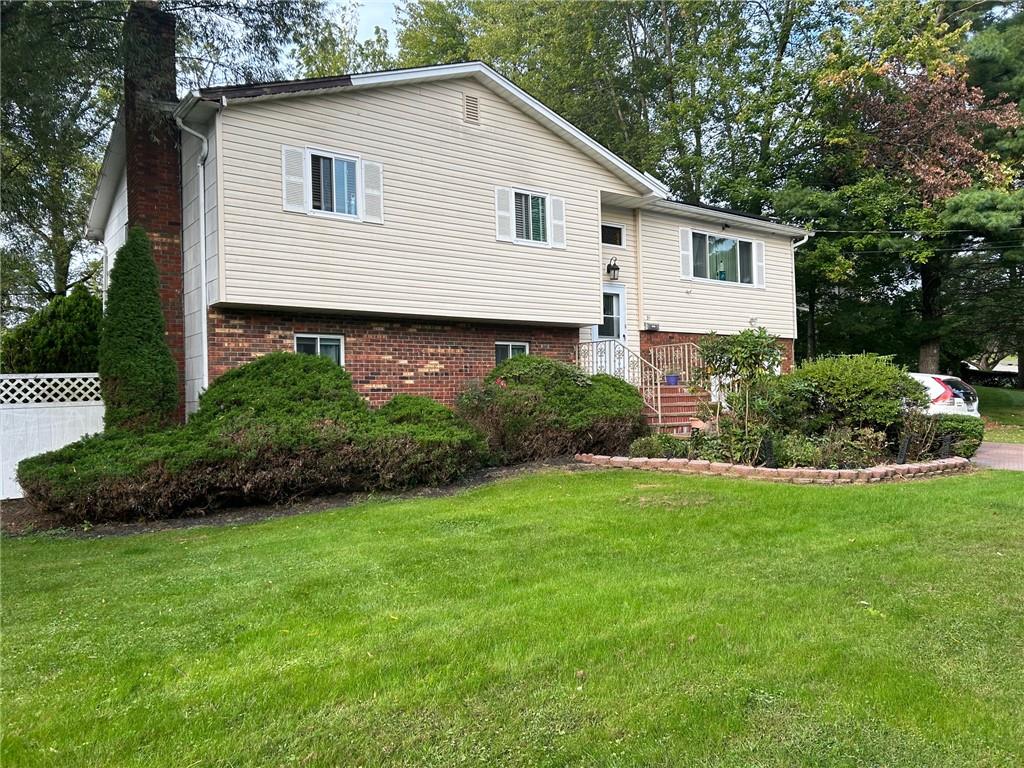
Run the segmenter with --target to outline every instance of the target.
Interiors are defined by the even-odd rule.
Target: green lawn
[[[1024,390],[989,387],[975,387],[979,395],[979,408],[986,421],[986,440],[993,442],[1003,442],[1024,443]]]
[[[89,540],[42,537],[3,541],[3,765],[8,766],[527,766],[1018,766],[1024,763],[1024,512],[1017,475],[991,472],[888,486],[787,487],[748,481],[620,471],[546,473],[506,481],[446,498],[378,503],[250,525]]]

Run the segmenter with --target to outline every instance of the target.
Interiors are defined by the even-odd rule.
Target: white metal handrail
[[[659,423],[662,417],[661,398],[661,388],[662,372],[654,365],[616,339],[605,339],[591,342],[582,342],[576,346],[576,360],[578,367],[590,375],[601,373],[613,375],[623,379],[638,389],[645,403],[655,414]]]
[[[647,353],[650,362],[653,366],[667,374],[679,374],[681,384],[692,385],[698,383],[698,375],[703,365],[697,344],[690,342],[654,346],[649,348]]]

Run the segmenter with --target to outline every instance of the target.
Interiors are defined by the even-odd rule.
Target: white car
[[[956,414],[980,417],[977,393],[973,388],[957,377],[938,374],[912,373],[907,374],[923,385],[930,400],[926,413],[931,414]]]

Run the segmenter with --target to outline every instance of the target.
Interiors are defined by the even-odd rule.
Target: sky
[[[362,40],[372,36],[374,27],[379,26],[387,31],[392,50],[394,53],[396,40],[395,27],[393,21],[396,3],[391,0],[380,1],[364,0],[360,4],[358,11],[358,38]]]

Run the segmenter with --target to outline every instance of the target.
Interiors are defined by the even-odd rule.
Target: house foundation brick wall
[[[149,237],[159,280],[160,299],[165,322],[165,336],[178,369],[179,402],[178,417],[184,419],[185,345],[183,302],[182,212],[178,130],[165,105],[176,102],[175,21],[173,16],[157,9],[156,4],[132,3],[126,19],[125,34],[129,39],[150,41],[144,49],[130,48],[125,61],[124,106],[128,227],[141,226]]]
[[[345,369],[352,375],[355,388],[374,405],[382,404],[398,393],[428,396],[450,406],[469,383],[482,379],[494,366],[496,341],[529,342],[530,353],[569,362],[573,359],[579,336],[579,328],[505,325],[501,324],[423,321],[211,308],[208,315],[209,371],[211,382],[228,370],[265,354],[276,351],[294,351],[294,335],[306,333],[344,336]]]
[[[700,334],[664,331],[640,331],[640,339],[641,355],[648,360],[648,352],[651,347],[686,343],[698,343],[705,334]],[[791,370],[794,364],[794,339],[779,338],[779,343],[783,346],[784,352],[782,368],[785,373]]]

